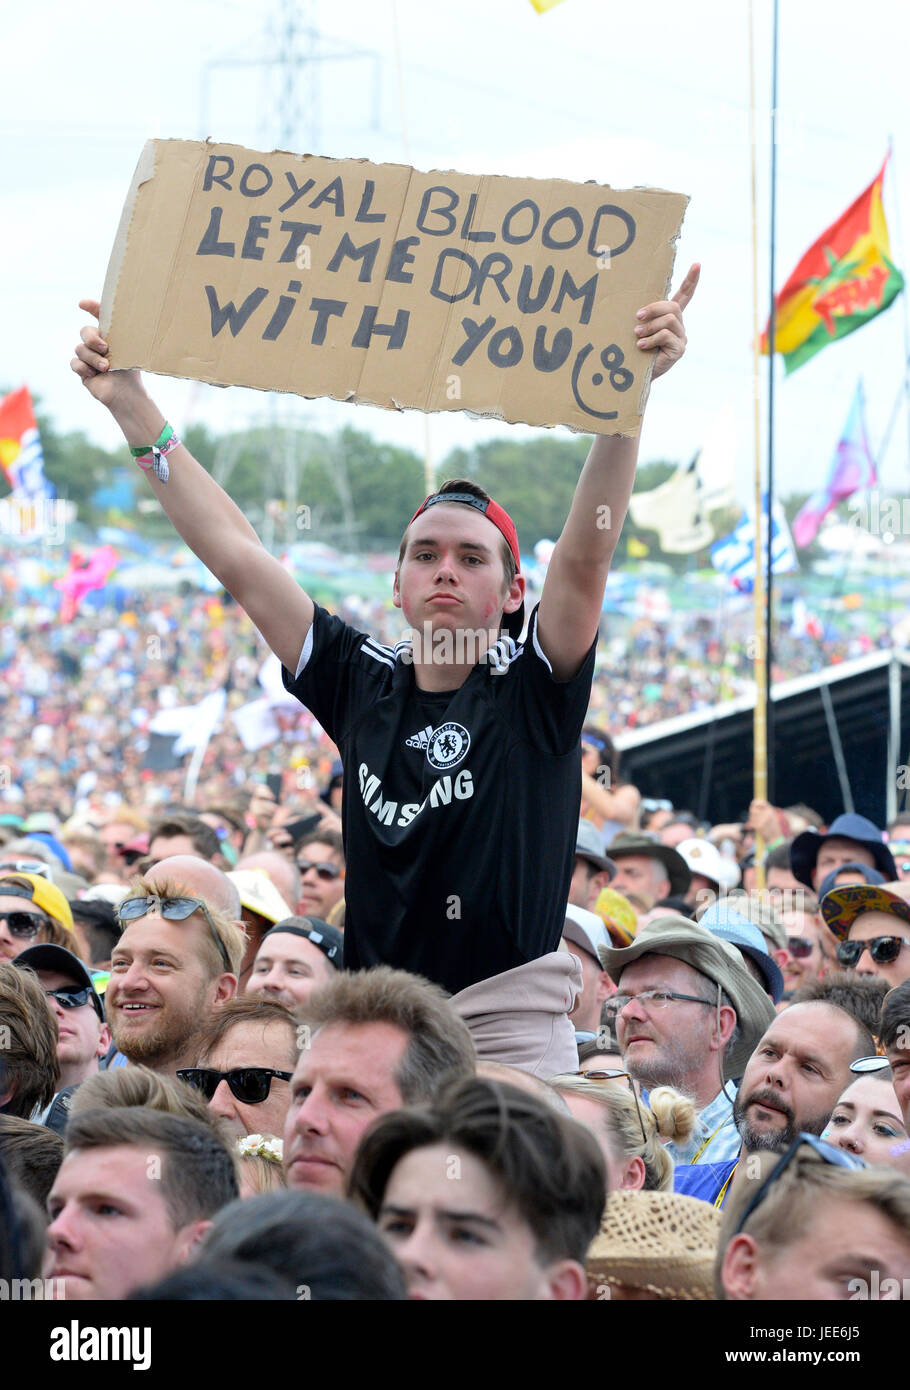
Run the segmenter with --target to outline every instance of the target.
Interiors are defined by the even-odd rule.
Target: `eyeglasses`
[[[865,940],[842,941],[838,944],[836,953],[839,963],[850,969],[856,966],[865,950],[868,950],[871,959],[877,964],[891,963],[897,959],[902,948],[906,946],[910,947],[910,943],[901,937],[888,935]]]
[[[590,1070],[577,1073],[583,1079],[593,1081],[625,1079],[629,1084],[635,1104],[642,1135],[644,1146],[648,1144],[640,1103],[631,1074],[626,1071],[618,1069],[606,1069],[602,1070]]]
[[[87,987],[79,988],[69,988],[63,987],[58,989],[45,991],[47,998],[56,1000],[62,1008],[69,1010],[84,1006],[92,1000],[93,990]]]
[[[627,1005],[635,1001],[649,1012],[665,1009],[671,1000],[699,1003],[714,1008],[715,1001],[671,991],[658,989],[649,989],[636,994],[615,994],[607,1000],[604,1009],[606,1020],[613,1022]]]
[[[19,939],[33,940],[41,929],[49,926],[50,922],[48,918],[42,915],[25,911],[14,911],[10,912],[0,912],[0,922],[5,922],[11,935]],[[0,884],[0,891],[2,891],[2,884]]]
[[[256,1104],[264,1102],[270,1094],[272,1077],[290,1081],[294,1074],[269,1068],[247,1067],[233,1069],[227,1072],[221,1072],[213,1069],[197,1067],[177,1069],[178,1078],[203,1093],[207,1101],[211,1101],[221,1081],[226,1081],[234,1097],[243,1104]]]
[[[796,959],[806,959],[811,955],[815,943],[809,938],[798,936],[788,938],[787,947],[791,955]]]
[[[304,860],[297,860],[297,866],[302,875],[314,868],[318,876],[325,881],[332,881],[344,874],[344,868],[322,861],[316,862]]]
[[[867,1166],[864,1161],[807,1133],[800,1133],[758,1188],[742,1213],[733,1234],[738,1235],[756,1209],[764,1199],[773,1183],[779,1179],[802,1148],[808,1145],[822,1161],[831,1165],[853,1170],[860,1170]]]
[[[144,916],[151,912],[157,912],[167,920],[183,921],[198,911],[202,912],[217,946],[226,970],[231,973],[231,967],[224,944],[219,935],[206,905],[201,899],[192,897],[164,898],[147,896],[130,898],[121,902],[117,909],[117,915],[122,929],[128,922]]]

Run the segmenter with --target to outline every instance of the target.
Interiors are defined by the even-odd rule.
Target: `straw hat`
[[[588,1250],[586,1264],[589,1286],[593,1291],[599,1283],[636,1289],[666,1300],[714,1300],[713,1272],[722,1214],[706,1201],[672,1192],[621,1190],[609,1194],[599,1232]]]

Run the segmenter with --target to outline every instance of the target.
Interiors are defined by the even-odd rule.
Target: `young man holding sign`
[[[453,484],[424,501],[405,531],[393,596],[415,634],[414,643],[387,648],[320,609],[268,551],[233,501],[175,438],[134,371],[108,371],[107,345],[95,325],[85,326],[72,366],[90,392],[110,410],[147,473],[153,491],[181,537],[245,610],[283,664],[285,685],[310,709],[339,747],[346,769],[343,818],[347,855],[345,967],[356,969],[383,963],[423,975],[454,993],[557,951],[574,859],[580,789],[579,735],[586,715],[605,583],[632,489],[639,438],[601,435],[592,444],[523,645],[519,646],[525,588],[514,525],[504,510],[471,484]],[[686,344],[681,314],[698,284],[696,264],[673,299],[651,304],[637,314],[638,348],[654,354],[653,377],[660,376],[682,356]],[[79,306],[98,316],[95,301]]]

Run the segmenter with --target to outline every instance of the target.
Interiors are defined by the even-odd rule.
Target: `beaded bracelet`
[[[166,461],[166,455],[179,445],[180,441],[169,424],[166,422],[157,440],[150,446],[131,447],[130,452],[140,468],[144,471],[153,470],[156,476],[162,483],[167,483],[169,476],[169,467]]]

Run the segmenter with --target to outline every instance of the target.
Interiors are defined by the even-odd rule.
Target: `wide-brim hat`
[[[807,830],[796,836],[790,847],[791,871],[798,881],[813,889],[812,876],[822,844],[833,838],[846,839],[859,843],[872,854],[876,868],[885,875],[886,881],[895,881],[898,877],[897,869],[890,851],[882,838],[882,831],[865,817],[852,813],[845,813],[834,820],[825,834],[821,835],[813,830]]]
[[[672,848],[656,841],[647,835],[634,832],[623,832],[611,839],[609,847],[611,860],[618,861],[623,857],[633,855],[646,856],[657,859],[664,867],[670,883],[670,896],[684,896],[691,884],[691,871],[683,858]]]
[[[611,858],[605,855],[601,838],[593,823],[583,818],[579,820],[575,851],[576,857],[582,857],[595,865],[597,869],[608,873],[611,883],[616,875],[616,865]]]
[[[679,1193],[647,1190],[610,1192],[598,1232],[585,1257],[588,1283],[593,1288],[602,1283],[647,1291],[664,1300],[706,1301],[715,1298],[713,1274],[722,1216],[710,1203]]]
[[[741,1077],[756,1046],[775,1017],[774,1007],[767,994],[751,975],[734,947],[721,940],[704,927],[677,916],[667,916],[643,925],[631,945],[624,948],[600,948],[598,952],[602,964],[617,985],[626,966],[648,954],[663,955],[681,960],[719,986],[729,998],[737,1014],[740,1036],[733,1046],[726,1049],[723,1061],[724,1081]]]
[[[767,949],[761,930],[751,921],[724,902],[712,904],[699,919],[699,924],[709,930],[721,940],[727,942],[752,959],[762,974],[773,1003],[777,1005],[783,996],[785,985],[784,978],[780,968]]]
[[[846,939],[850,929],[859,916],[866,912],[877,911],[894,916],[910,925],[910,903],[898,895],[878,885],[864,884],[846,884],[831,890],[821,901],[820,910],[828,928],[839,941]]]

